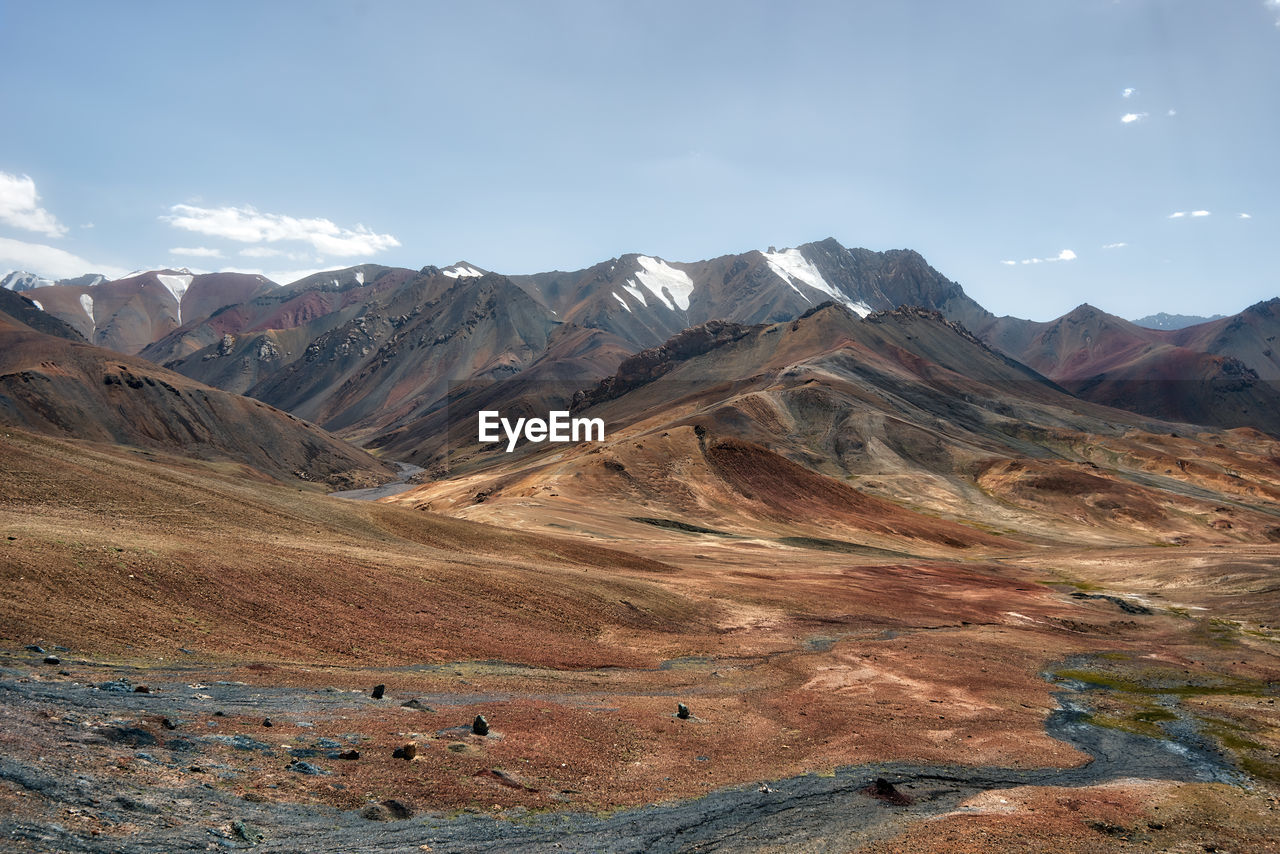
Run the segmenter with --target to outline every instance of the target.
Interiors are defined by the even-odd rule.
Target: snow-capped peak
[[[636,258],[641,268],[635,275],[635,280],[670,309],[674,310],[678,306],[680,310],[688,310],[690,303],[690,298],[694,290],[694,283],[688,274],[669,265],[660,259],[641,255]],[[644,303],[637,290],[633,290],[634,283],[629,279],[624,287]]]
[[[798,286],[803,285],[820,292],[843,304],[860,316],[864,317],[871,313],[871,307],[864,302],[853,300],[826,281],[817,268],[797,248],[761,253],[775,274],[809,302],[813,303],[813,298]]]
[[[452,278],[472,278],[484,276],[484,272],[464,262],[460,262],[444,269],[440,272],[446,276]]]
[[[53,285],[54,282],[43,278],[35,274],[23,271],[13,271],[4,276],[0,281],[0,287],[16,292],[20,292]]]

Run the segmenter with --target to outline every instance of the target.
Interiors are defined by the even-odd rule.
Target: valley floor
[[[218,466],[8,431],[0,442],[0,585],[0,834],[13,851],[341,850],[345,851],[848,851],[1271,851],[1280,835],[1280,644],[1275,545],[977,547],[959,556],[844,550],[811,538],[728,537],[637,522],[619,525],[606,541],[565,524],[554,536],[287,488]],[[477,714],[492,727],[484,737],[470,731]]]

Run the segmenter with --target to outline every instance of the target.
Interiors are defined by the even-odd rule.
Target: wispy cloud
[[[18,228],[43,234],[49,237],[60,237],[66,234],[67,228],[59,223],[53,215],[38,205],[39,197],[33,179],[25,175],[16,175],[0,171],[0,222]]]
[[[1280,29],[1280,0],[1264,0],[1264,5],[1274,13],[1276,14],[1276,26]]]
[[[1123,124],[1131,124],[1145,119],[1149,114],[1145,112],[1140,113],[1126,113],[1120,119]]]
[[[1203,218],[1211,215],[1211,211],[1203,210],[1185,211],[1176,211],[1167,216],[1168,219],[1180,219],[1189,217],[1196,218]]]
[[[1252,214],[1242,212],[1238,214],[1238,218],[1243,219],[1252,219]]]
[[[1076,260],[1078,256],[1072,249],[1062,249],[1056,256],[1040,258],[1028,258],[1020,261],[1008,260],[1002,260],[1000,263],[1007,266],[1028,265]]]
[[[1104,244],[1101,248],[1105,250],[1117,249],[1126,247],[1129,245],[1125,242],[1113,242],[1115,243]]]
[[[124,275],[128,270],[111,265],[95,263],[60,248],[0,237],[0,269],[9,268],[31,272],[44,277],[54,279],[74,277],[88,272],[99,273],[115,278]]]
[[[169,254],[177,256],[200,257],[216,258],[222,256],[221,251],[215,248],[203,247],[176,247],[169,249]]]
[[[1173,117],[1177,115],[1176,109],[1170,108],[1166,114],[1169,117]]]
[[[185,204],[171,206],[171,215],[162,218],[176,228],[244,243],[270,243],[289,241],[307,243],[324,255],[342,257],[370,255],[401,244],[393,235],[376,233],[359,223],[353,228],[341,228],[330,220],[321,218],[301,218],[260,212],[251,206],[208,208]]]
[[[1136,93],[1136,89],[1132,87],[1128,87],[1122,90],[1122,98],[1129,99]]]

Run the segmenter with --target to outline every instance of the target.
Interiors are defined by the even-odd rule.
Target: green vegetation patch
[[[803,548],[829,552],[880,557],[891,557],[896,559],[913,558],[914,556],[906,553],[839,540],[800,536],[781,537],[775,541],[780,544],[796,548]]]
[[[633,521],[671,530],[675,530],[687,533],[709,534],[724,537],[734,537],[734,534],[703,527],[676,520],[651,517],[628,517]]]

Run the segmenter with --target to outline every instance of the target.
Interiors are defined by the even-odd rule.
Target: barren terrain
[[[4,666],[0,828],[12,850],[203,850],[207,845],[320,850],[691,850],[1119,850],[1141,840],[1176,850],[1265,851],[1279,833],[1274,784],[1280,778],[1274,578],[1278,546],[1235,529],[1187,528],[1200,544],[1080,542],[1066,523],[1060,539],[993,533],[876,498],[849,496],[841,516],[822,521],[841,501],[784,466],[768,482],[805,485],[813,504],[794,516],[767,516],[746,503],[714,520],[607,501],[590,477],[546,479],[547,492],[469,504],[474,522],[418,510],[443,484],[370,504],[242,477],[234,467],[6,430],[0,444]],[[741,446],[727,446],[719,476],[690,481],[758,488]],[[1275,514],[1267,479],[1231,497],[1233,519]],[[470,732],[478,713],[492,727],[485,737]]]

